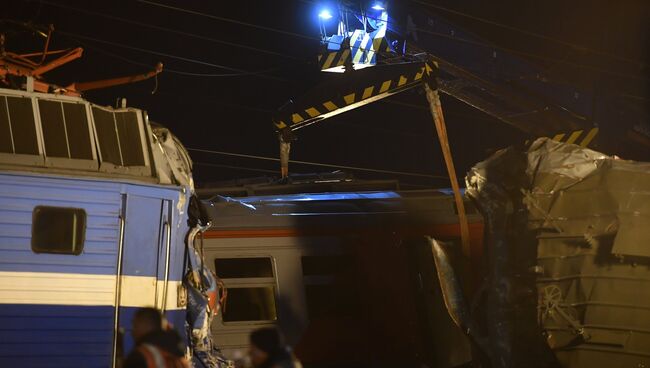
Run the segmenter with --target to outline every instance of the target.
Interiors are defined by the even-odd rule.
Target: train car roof
[[[212,230],[228,230],[262,228],[311,228],[327,226],[346,227],[373,226],[400,226],[404,225],[415,226],[426,226],[432,224],[457,224],[457,214],[451,190],[441,190],[336,192],[288,194],[242,197],[217,196],[203,201],[212,219]],[[480,222],[481,218],[469,201],[467,204],[470,222]]]

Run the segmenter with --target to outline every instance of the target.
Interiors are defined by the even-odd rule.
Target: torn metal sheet
[[[488,301],[488,332],[498,332],[492,336],[498,340],[508,338],[508,349],[496,352],[513,366],[520,366],[526,355],[518,351],[516,341],[528,341],[528,352],[543,351],[542,347],[535,346],[533,332],[542,336],[562,367],[650,367],[650,163],[626,161],[574,145],[558,143],[544,138],[534,142],[526,153],[507,148],[474,167],[467,177],[468,195],[475,200],[486,221],[491,250],[489,283],[498,291],[498,285],[507,285],[508,290]],[[537,321],[530,320],[531,310],[525,305],[536,305]],[[510,326],[503,335],[503,326]]]

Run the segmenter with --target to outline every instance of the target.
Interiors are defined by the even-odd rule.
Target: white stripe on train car
[[[90,306],[114,306],[115,275],[76,274],[72,273],[16,272],[4,272],[0,273],[0,304],[28,304]],[[154,296],[157,296],[157,305],[162,304],[162,297],[164,286],[162,281],[156,281],[156,277],[136,276],[122,276],[120,306],[127,307],[142,307],[153,306]],[[177,306],[178,292],[181,281],[168,281],[166,310],[176,310],[185,308]]]

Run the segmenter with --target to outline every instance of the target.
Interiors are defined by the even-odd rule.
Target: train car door
[[[122,263],[119,312],[118,321],[120,330],[123,334],[123,349],[126,354],[133,346],[133,340],[131,334],[131,321],[136,310],[141,307],[154,307],[161,309],[164,303],[165,281],[169,272],[171,205],[170,201],[152,197],[128,194],[126,200],[124,239],[122,255]]]

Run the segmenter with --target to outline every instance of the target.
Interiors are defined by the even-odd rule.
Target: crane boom
[[[283,134],[294,131],[317,122],[419,86],[424,82],[436,84],[435,77],[438,67],[432,58],[426,60],[393,64],[383,65],[341,74],[320,85],[308,92],[299,99],[284,106],[272,120],[276,129]],[[431,88],[436,89],[435,84]]]
[[[439,97],[436,79],[438,67],[432,57],[428,56],[425,60],[378,66],[344,73],[338,78],[334,78],[303,96],[299,102],[288,104],[274,120],[274,124],[279,133],[281,160],[281,171],[283,179],[288,176],[288,167],[291,142],[295,139],[293,132],[301,128],[328,118],[419,86],[424,88],[443,153],[458,212],[461,234],[462,248],[465,254],[470,255],[469,231],[464,204],[458,183]]]

